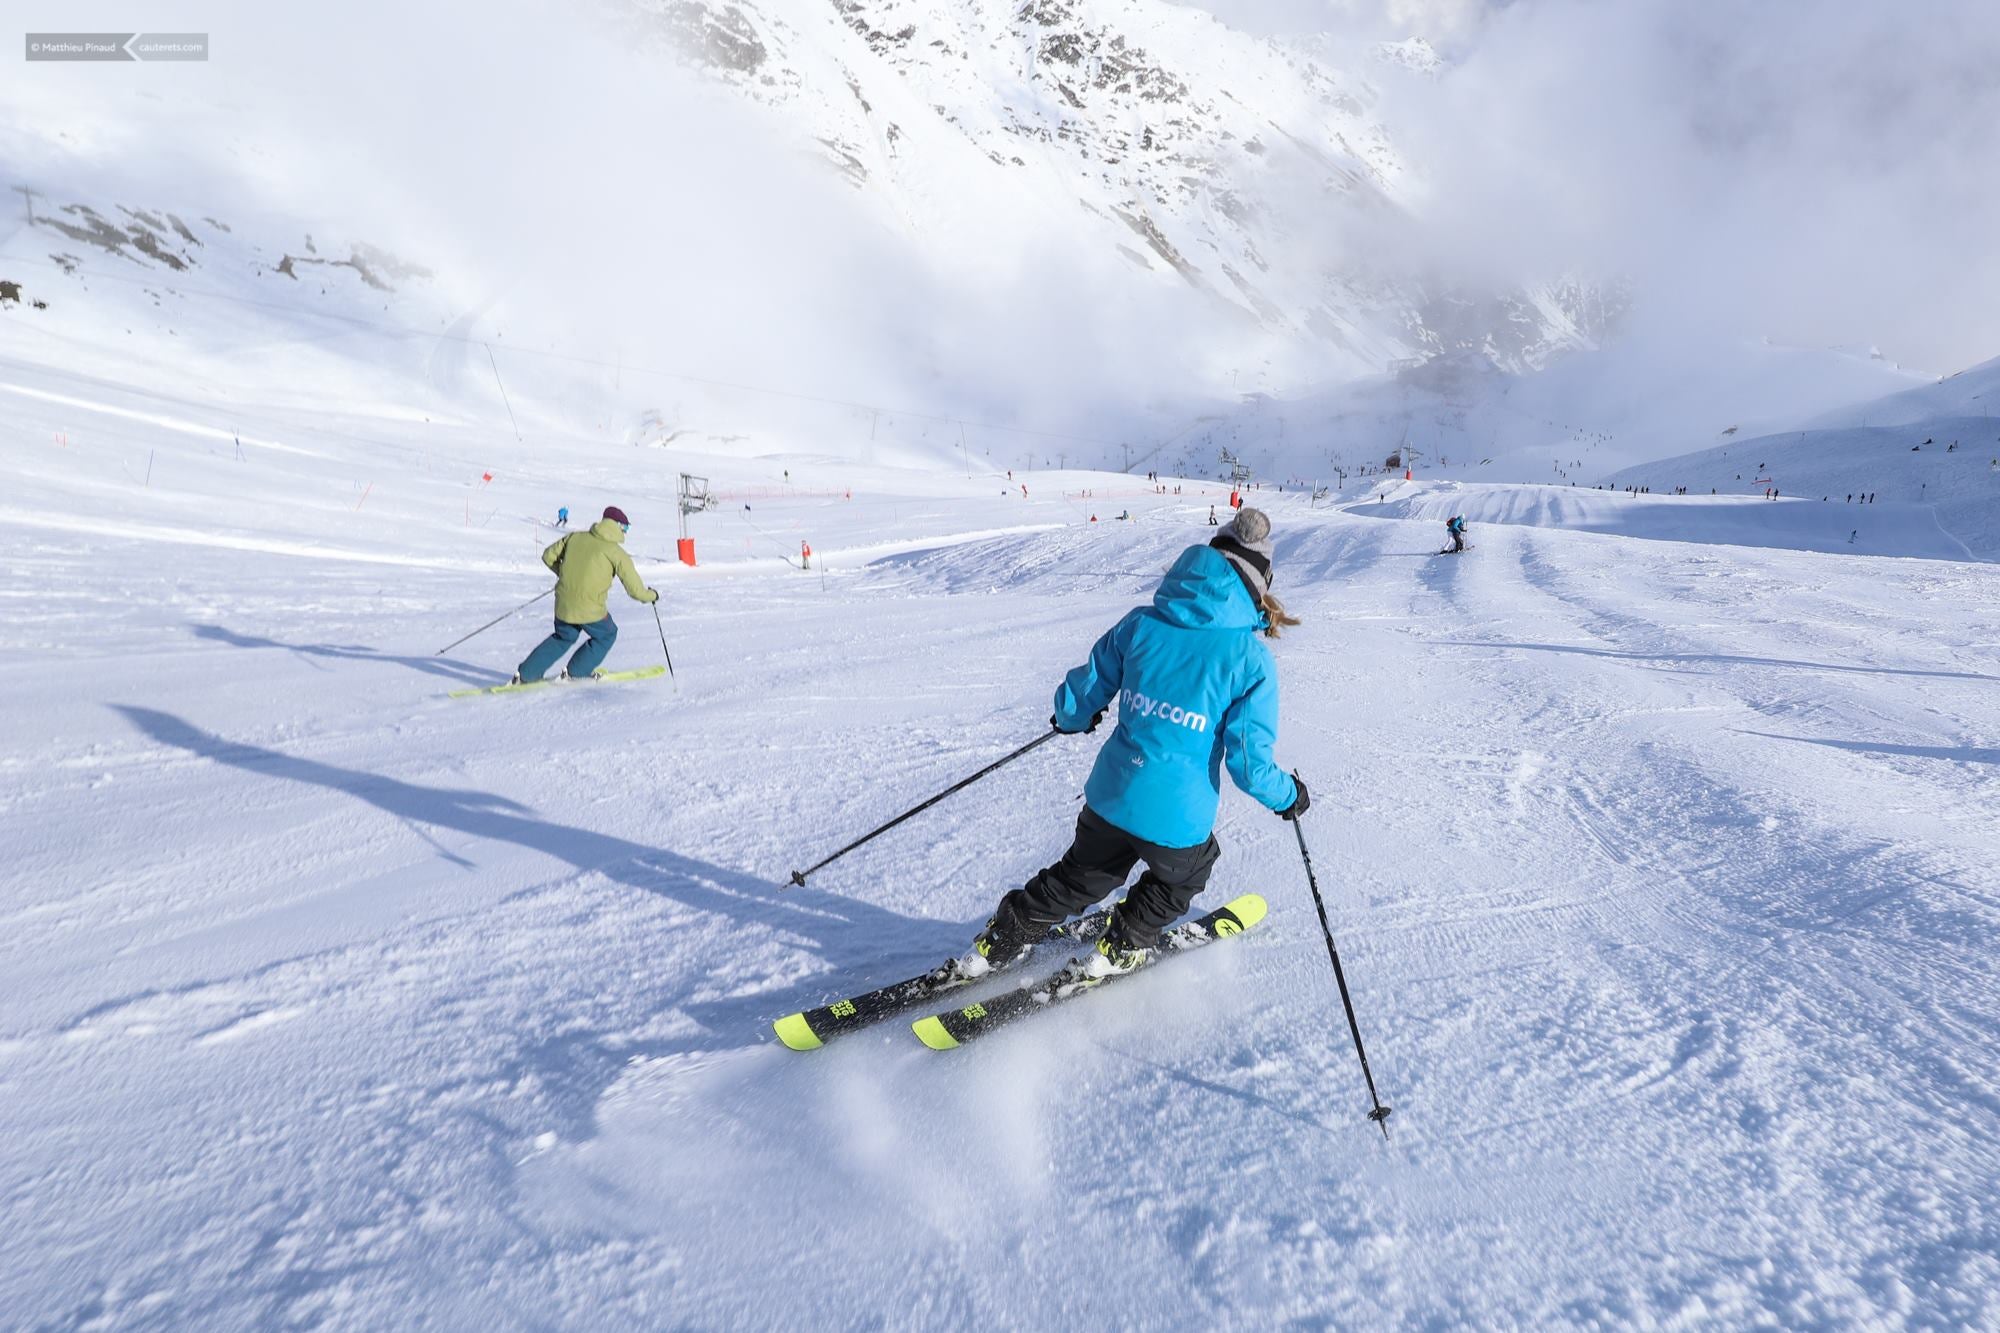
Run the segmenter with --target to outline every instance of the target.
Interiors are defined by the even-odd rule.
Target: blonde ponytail
[[[1282,628],[1296,626],[1302,623],[1300,619],[1289,614],[1283,605],[1274,595],[1266,592],[1262,598],[1261,607],[1267,618],[1268,623],[1263,632],[1267,638],[1275,639],[1281,636]]]

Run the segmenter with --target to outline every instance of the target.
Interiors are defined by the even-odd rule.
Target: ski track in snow
[[[643,1327],[1852,1325],[1993,1326],[2000,1318],[2000,986],[1994,976],[2000,612],[1993,566],[1658,542],[1522,526],[1483,526],[1475,555],[1432,559],[1439,525],[1352,516],[1276,496],[1278,590],[1307,622],[1276,645],[1284,693],[1280,758],[1312,783],[1311,839],[1392,1129],[1375,1132],[1288,827],[1230,791],[1215,895],[1259,890],[1274,910],[1259,930],[948,1057],[921,1050],[899,1022],[801,1058],[770,1041],[771,1018],[926,966],[964,945],[995,897],[1061,851],[1095,741],[1054,743],[791,890],[785,875],[1038,732],[1057,679],[1206,525],[1193,496],[1120,523],[1019,532],[892,553],[823,581],[795,574],[664,583],[679,681],[450,701],[447,689],[501,680],[542,623],[525,615],[442,657],[430,650],[510,592],[423,532],[393,575],[313,549],[280,525],[255,552],[98,533],[7,526],[0,618],[33,652],[10,674],[0,796],[7,832],[0,910],[0,1308],[22,1326]],[[614,592],[619,666],[650,661],[651,622]],[[961,511],[966,531],[1024,526],[993,501]]]

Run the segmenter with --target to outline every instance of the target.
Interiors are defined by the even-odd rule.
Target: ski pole
[[[677,689],[677,681],[672,664],[671,657],[664,634],[663,624],[659,614],[656,600],[652,605],[656,620],[656,628],[658,628],[668,671],[671,679],[673,679]]]
[[[535,597],[495,619],[439,650],[433,655],[440,655],[480,634],[545,597],[552,595],[556,588],[552,587]]]
[[[1338,987],[1373,1107],[1367,1118],[1379,1124],[1387,1140],[1386,1121],[1393,1109],[1382,1104],[1375,1088],[1342,968],[1299,819],[1293,819],[1293,824]]]
[[[804,870],[791,872],[791,885],[803,886],[810,875],[949,796],[974,783],[1062,733],[1052,727],[1049,731],[917,805]]]

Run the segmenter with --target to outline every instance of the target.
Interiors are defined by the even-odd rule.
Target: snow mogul
[[[1070,671],[1056,692],[1051,727],[1068,734],[1094,732],[1115,697],[1119,720],[1093,765],[1072,843],[1061,859],[1003,897],[958,971],[974,978],[1020,961],[1048,929],[1116,892],[1141,860],[1147,868],[1112,911],[1109,924],[1084,968],[1092,979],[1130,971],[1148,962],[1164,928],[1185,913],[1206,884],[1220,853],[1213,831],[1224,765],[1239,788],[1286,820],[1297,820],[1310,805],[1306,786],[1279,768],[1272,757],[1278,718],[1278,688],[1273,653],[1258,637],[1274,638],[1297,621],[1272,594],[1271,522],[1262,511],[1245,507],[1207,545],[1186,548],[1163,578],[1150,606],[1133,609],[1095,643],[1086,662]]]
[[[565,674],[571,680],[588,679],[597,673],[617,638],[618,628],[608,612],[608,594],[615,575],[630,598],[645,605],[658,602],[659,593],[644,584],[623,544],[631,524],[622,510],[615,506],[605,508],[602,518],[587,531],[568,534],[544,550],[541,561],[557,575],[553,632],[537,646],[520,665],[511,682],[516,685],[539,681],[581,634],[587,640],[569,659]]]

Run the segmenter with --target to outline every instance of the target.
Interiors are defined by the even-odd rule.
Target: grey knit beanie
[[[1271,585],[1273,549],[1270,519],[1261,510],[1245,507],[1208,544],[1230,561],[1244,581],[1254,603],[1261,607]]]

